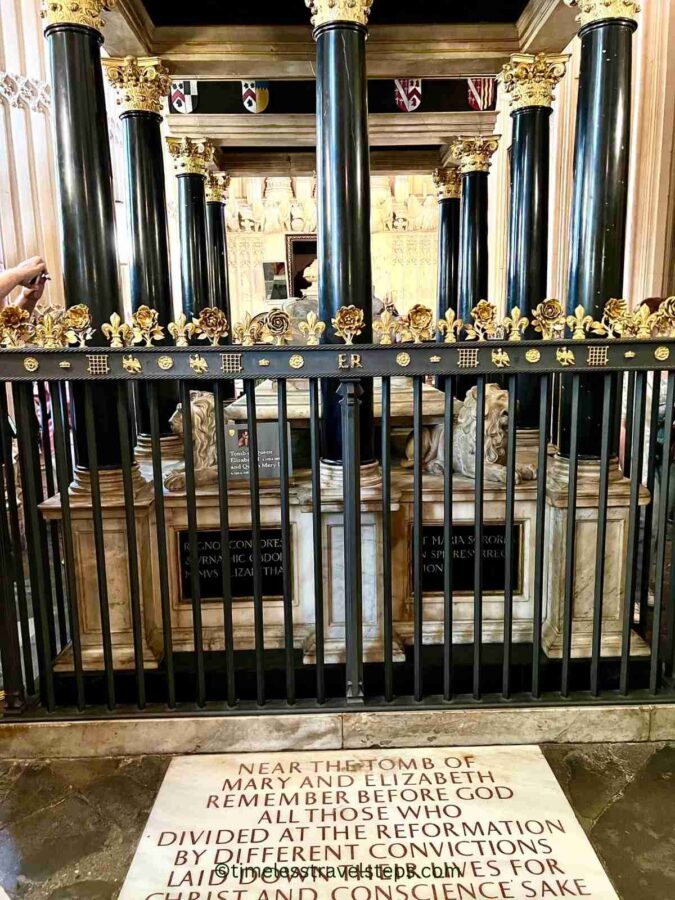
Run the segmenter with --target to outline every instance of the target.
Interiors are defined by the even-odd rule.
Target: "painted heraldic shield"
[[[395,102],[400,110],[406,112],[411,112],[416,110],[421,106],[422,98],[422,79],[395,79],[394,83],[395,89]]]
[[[242,97],[244,108],[251,113],[263,113],[269,104],[269,86],[267,81],[242,81]]]
[[[495,100],[495,86],[496,82],[495,78],[489,77],[467,78],[468,88],[468,102],[470,107],[477,111],[482,111],[490,109],[493,105]]]
[[[198,84],[196,80],[189,80],[185,81],[172,81],[170,100],[170,110],[175,113],[186,114],[194,113],[198,105]]]

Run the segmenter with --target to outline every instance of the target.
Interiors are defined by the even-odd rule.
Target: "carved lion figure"
[[[495,384],[487,384],[485,395],[484,468],[485,480],[506,484],[506,457],[508,426],[508,392]],[[474,479],[476,472],[477,388],[473,387],[469,390],[459,413],[454,431],[452,454],[453,471]],[[445,470],[444,447],[444,424],[423,429],[422,444],[424,469],[431,474],[443,474]],[[536,478],[536,468],[530,465],[517,465],[515,475],[515,483]],[[414,445],[412,435],[406,447],[406,458],[401,465],[408,467],[413,465]]]
[[[218,475],[217,466],[215,411],[214,395],[203,392],[192,392],[191,397],[191,410],[195,483],[197,487],[217,482]],[[184,462],[167,474],[164,481],[165,487],[172,492],[184,491],[186,484]],[[176,434],[182,437],[184,429],[182,404],[179,404],[170,420],[171,429]]]

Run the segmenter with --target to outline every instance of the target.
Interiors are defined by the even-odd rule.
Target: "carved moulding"
[[[564,0],[567,6],[578,8],[579,12],[576,18],[581,27],[593,22],[616,18],[635,20],[642,7],[634,0]]]
[[[105,21],[102,16],[101,12],[113,10],[118,0],[42,0],[41,17],[45,19],[48,25],[69,24],[84,26],[101,31],[105,25]]]
[[[348,22],[366,26],[373,0],[304,0],[311,13],[311,22],[315,29],[323,25],[338,22]]]
[[[209,164],[213,163],[214,148],[210,141],[204,138],[176,137],[166,137],[169,154],[174,161],[177,175],[185,175],[194,174],[206,177]]]
[[[101,62],[107,77],[117,94],[117,102],[124,111],[142,111],[161,114],[163,102],[170,88],[171,82],[168,69],[163,65],[159,57],[148,57],[136,58],[129,56],[123,59],[117,58],[102,58]]]
[[[530,107],[552,107],[554,89],[565,73],[566,63],[569,57],[565,55],[548,55],[542,52],[535,55],[527,54],[513,54],[509,62],[504,65],[501,74],[501,80],[510,99],[512,110]]]

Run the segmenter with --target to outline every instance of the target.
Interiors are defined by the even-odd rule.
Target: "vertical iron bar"
[[[422,480],[423,462],[422,449],[423,408],[422,391],[423,382],[421,376],[415,376],[413,380],[413,434],[414,456],[413,491],[413,591],[414,665],[414,699],[421,702],[423,693],[423,659],[424,655],[423,644],[423,596],[422,573],[423,564],[422,555],[423,525]]]
[[[601,433],[601,449],[600,462],[595,574],[594,591],[593,628],[591,669],[590,674],[591,692],[596,698],[599,694],[599,671],[601,655],[605,568],[606,535],[607,529],[609,476],[611,447],[611,424],[613,420],[613,404],[615,395],[614,376],[609,374],[604,376],[604,391]]]
[[[631,630],[634,617],[634,606],[636,597],[637,577],[636,569],[638,548],[640,511],[639,504],[644,444],[644,430],[646,406],[646,371],[637,371],[635,381],[635,392],[632,435],[626,436],[631,442],[630,499],[624,599],[624,611],[621,660],[619,691],[624,696],[628,695],[629,681]]]
[[[321,521],[320,439],[319,394],[318,379],[310,379],[309,386],[310,408],[310,437],[312,496],[312,513],[314,574],[315,616],[316,674],[316,687],[317,703],[325,703],[324,633],[323,578],[322,530]]]
[[[280,482],[281,496],[280,501],[283,565],[282,582],[284,613],[284,633],[286,660],[286,683],[287,703],[295,704],[294,634],[293,625],[293,591],[289,483],[289,442],[287,412],[287,385],[285,379],[278,378],[278,419],[280,450]]]
[[[671,462],[673,409],[675,402],[675,372],[668,373],[664,423],[665,421],[658,513],[656,532],[658,543],[656,553],[654,602],[650,672],[650,692],[655,695],[659,689],[661,632],[665,575],[666,547],[668,543],[668,525],[670,470]],[[671,546],[671,568],[670,577],[671,583],[675,580],[672,568],[672,543]],[[656,382],[653,387],[656,391]]]
[[[131,452],[131,438],[129,429],[130,415],[128,396],[129,385],[124,382],[117,382],[117,412],[120,442],[120,456],[122,468],[126,529],[129,583],[135,667],[137,686],[137,703],[139,709],[144,709],[146,704],[146,695],[143,646],[143,617],[140,590],[137,535]]]
[[[626,405],[625,434],[623,464],[622,466],[624,477],[629,477],[631,470],[631,461],[632,455],[631,438],[633,427],[635,388],[636,373],[632,371],[627,374]]]
[[[14,579],[14,567],[12,563],[12,551],[10,533],[7,515],[7,498],[3,466],[0,465],[0,645],[0,659],[2,666],[2,681],[5,699],[5,713],[20,713],[25,705],[25,693],[22,668]]]
[[[539,698],[541,694],[541,643],[543,616],[544,550],[545,540],[546,504],[546,485],[547,473],[549,424],[551,397],[551,375],[543,375],[540,381],[539,448],[538,449],[535,545],[533,623],[532,672],[532,683],[531,690],[534,698]]]
[[[28,602],[22,550],[22,542],[18,506],[18,493],[14,470],[13,449],[6,390],[4,382],[0,387],[0,457],[5,465],[6,501],[8,507],[11,542],[11,558],[17,591],[18,607],[25,682],[28,695],[34,695],[36,691],[31,645]]]
[[[569,682],[572,646],[572,625],[575,582],[576,538],[576,521],[578,454],[579,422],[580,376],[572,375],[572,388],[568,480],[568,492],[565,555],[565,581],[563,607],[563,637],[561,683],[561,693],[563,697],[569,697]]]
[[[393,607],[392,584],[391,511],[391,385],[389,376],[382,376],[381,405],[382,409],[381,424],[382,505],[383,517],[383,631],[384,653],[384,697],[387,702],[392,702],[393,698]]]
[[[72,520],[69,490],[70,481],[68,461],[70,455],[69,436],[63,403],[65,393],[61,391],[59,383],[52,383],[53,392],[52,396],[54,428],[54,444],[58,486],[61,506],[62,530],[62,538],[64,555],[69,619],[77,697],[77,706],[80,711],[84,709],[86,704],[82,660],[79,610],[75,569],[75,559],[72,529]]]
[[[91,490],[92,513],[101,625],[107,699],[107,705],[110,710],[115,708],[114,660],[112,646],[105,549],[105,536],[101,500],[100,479],[98,467],[98,453],[94,417],[94,400],[90,382],[85,382],[84,389],[85,427]]]
[[[164,495],[164,479],[162,465],[158,394],[157,383],[147,381],[147,393],[149,404],[149,411],[155,509],[155,517],[158,559],[160,599],[163,639],[163,660],[167,678],[167,704],[170,709],[176,708],[175,674],[173,648],[170,597],[168,575],[168,560]]]
[[[651,564],[651,547],[654,506],[652,500],[644,507],[644,519],[642,533],[640,557],[641,563],[638,569],[640,575],[639,598],[640,615],[639,619],[640,627],[643,631],[647,628],[649,579]],[[661,375],[661,371],[654,371],[652,379],[652,391],[649,421],[649,436],[647,454],[646,486],[651,499],[654,495],[656,442],[658,427]]]
[[[49,712],[55,709],[55,698],[49,625],[50,605],[48,598],[46,571],[47,559],[46,537],[39,509],[41,498],[40,467],[36,418],[31,383],[22,383],[13,385],[14,406],[16,411],[20,470],[24,507],[24,515],[28,552],[30,584],[39,660],[40,693]]]
[[[455,376],[446,376],[444,386],[445,395],[444,410],[444,577],[444,633],[443,670],[444,698],[447,702],[452,699],[453,691],[453,521],[453,468],[452,453],[453,441]]]
[[[248,414],[249,456],[251,504],[253,571],[253,591],[257,703],[261,707],[265,702],[264,639],[264,617],[261,550],[261,524],[256,403],[255,394],[255,380],[247,379],[244,383]]]
[[[473,673],[473,697],[478,701],[481,697],[482,635],[483,609],[483,569],[482,565],[483,533],[484,456],[485,440],[485,410],[486,376],[482,375],[477,378],[476,393],[476,436],[475,481],[474,562],[474,570]]]
[[[502,691],[504,698],[508,699],[511,694],[511,675],[514,585],[513,580],[513,547],[516,459],[516,422],[517,376],[513,375],[508,378],[508,426],[506,468],[505,538],[505,580]]]
[[[180,385],[180,393],[183,416],[186,493],[190,570],[190,579],[192,600],[194,653],[196,673],[196,702],[200,708],[205,706],[206,698],[200,582],[198,536],[198,521],[196,501],[196,489],[194,465],[193,432],[190,384],[184,381]]]
[[[225,394],[223,382],[219,381],[214,384],[217,463],[218,470],[219,506],[222,564],[222,589],[224,628],[227,705],[233,707],[236,703],[236,694],[234,652],[233,619],[229,516],[229,502],[227,456],[225,438],[226,428],[224,412]],[[230,400],[234,386],[233,382],[229,382],[226,389]]]

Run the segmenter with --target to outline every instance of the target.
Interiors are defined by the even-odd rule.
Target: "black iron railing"
[[[241,347],[41,350],[5,350],[0,357],[0,496],[7,497],[0,519],[1,604],[0,645],[7,715],[72,717],[138,714],[217,713],[375,707],[662,701],[673,699],[675,601],[672,590],[669,491],[675,376],[675,340],[493,342],[376,346]],[[176,381],[185,411],[196,389],[213,394],[215,425],[215,473],[207,522],[195,452],[192,416],[183,415],[184,490],[172,494],[163,486],[166,473],[158,398],[159,384]],[[476,422],[483,422],[491,382],[508,390],[503,483],[486,480],[486,431],[476,428],[474,481],[452,470],[456,394],[475,384]],[[335,379],[341,400],[343,460],[338,489],[322,468],[320,443],[321,383]],[[275,380],[279,472],[270,483],[259,470],[256,387],[262,378]],[[381,401],[376,477],[362,484],[359,424],[360,385],[374,378]],[[249,473],[245,486],[229,477],[226,438],[232,382],[244,387]],[[238,529],[243,520],[251,535],[251,600],[244,605],[232,596],[230,545],[235,501]],[[441,375],[444,383],[443,410],[433,423],[445,466],[442,475],[426,471],[425,382]],[[116,406],[106,410],[119,444],[119,470],[99,469],[98,384],[110,383]],[[280,582],[273,641],[269,639],[263,536],[271,522],[279,532]],[[524,375],[539,380],[539,427],[534,444],[516,431],[517,379]],[[299,464],[289,439],[289,382],[307,379],[306,458]],[[222,549],[218,597],[202,597],[200,530],[215,533]],[[570,452],[564,463],[555,456],[552,423],[561,380],[571,396]],[[169,520],[183,515],[190,602],[175,602],[176,547]],[[140,493],[134,453],[136,404],[148,403],[151,445]],[[392,386],[401,375],[411,380],[409,423],[392,414]],[[580,394],[592,388],[602,397],[602,421],[580,422]],[[619,403],[624,406],[622,473],[616,459],[612,423]],[[429,587],[426,547],[433,538],[441,560],[439,580]],[[597,459],[580,458],[579,438],[591,428],[597,435]],[[402,467],[398,436],[411,430],[412,466]],[[297,505],[305,519],[302,559],[295,558]],[[518,479],[525,456],[537,472],[526,491]],[[330,545],[326,515],[342,525],[342,541]],[[74,430],[89,462],[86,471],[76,469]],[[302,608],[304,633],[298,638],[299,591],[313,600]],[[464,558],[455,553],[458,536],[475,549]],[[73,422],[75,392],[81,392],[83,419]],[[499,553],[486,557],[482,548],[499,537]],[[611,635],[606,630],[608,615],[620,623]],[[409,502],[410,517],[397,519],[399,508]],[[217,640],[213,623],[216,608],[221,611]],[[336,631],[335,609],[345,607]],[[120,644],[120,620],[129,640]]]

